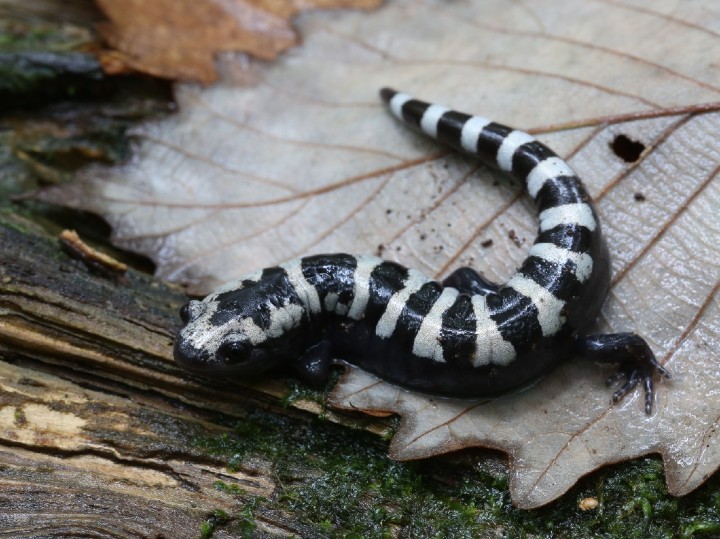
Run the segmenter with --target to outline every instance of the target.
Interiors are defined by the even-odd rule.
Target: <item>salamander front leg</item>
[[[329,341],[324,340],[307,349],[296,361],[292,363],[293,374],[302,381],[315,387],[319,387],[326,383],[330,376],[331,368],[333,364],[332,347]]]
[[[490,281],[473,269],[469,267],[460,267],[442,281],[443,286],[456,288],[462,293],[486,295],[492,293],[497,293],[499,286]]]
[[[620,363],[620,370],[608,380],[608,384],[614,384],[622,380],[626,381],[613,395],[612,399],[614,403],[618,402],[642,381],[645,392],[645,412],[649,415],[652,410],[654,393],[653,376],[656,372],[666,378],[670,378],[670,372],[658,363],[652,351],[643,338],[634,333],[619,333],[615,334],[576,336],[574,340],[574,354],[590,360],[603,363]]]

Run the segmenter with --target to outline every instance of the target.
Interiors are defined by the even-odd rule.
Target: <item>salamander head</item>
[[[248,286],[213,293],[201,301],[191,301],[181,308],[180,315],[185,325],[178,334],[174,344],[174,358],[177,364],[184,369],[207,376],[252,376],[265,371],[288,359],[296,358],[303,352],[301,324],[305,311],[303,306],[285,298],[267,283],[253,283]]]

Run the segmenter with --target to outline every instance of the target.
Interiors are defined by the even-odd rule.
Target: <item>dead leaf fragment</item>
[[[579,502],[578,506],[581,511],[587,511],[596,509],[599,505],[599,500],[596,498],[586,497]]]
[[[111,22],[98,25],[102,36],[114,50],[101,55],[101,63],[110,73],[121,73],[134,70],[165,78],[198,81],[208,84],[216,79],[214,57],[216,53],[230,51],[244,52],[263,60],[274,60],[279,53],[296,44],[298,37],[289,20],[301,10],[317,8],[374,8],[382,0],[296,0],[289,2],[270,0],[157,0],[150,2],[139,0],[97,0],[98,4]]]

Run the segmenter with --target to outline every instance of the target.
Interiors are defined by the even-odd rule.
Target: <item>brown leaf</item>
[[[275,0],[157,0],[150,2],[139,0],[96,0],[99,6],[111,22],[98,25],[102,36],[114,50],[101,55],[101,60],[107,71],[115,74],[135,70],[166,78],[198,81],[208,84],[216,79],[214,57],[216,53],[231,51],[244,52],[262,60],[274,60],[279,53],[296,44],[298,39],[289,19],[302,10],[318,8],[375,8],[382,0],[296,0],[288,2]]]
[[[613,259],[614,282],[599,321],[599,331],[639,331],[676,377],[660,386],[655,415],[645,417],[639,392],[613,407],[604,380],[613,370],[571,360],[528,390],[491,401],[448,401],[410,393],[353,371],[333,394],[335,404],[356,409],[401,414],[402,422],[390,449],[396,458],[421,458],[475,444],[497,448],[511,455],[511,495],[519,507],[537,507],[564,493],[580,477],[605,464],[650,453],[663,454],[670,491],[679,495],[694,489],[719,467],[720,455],[716,434],[720,421],[720,305],[718,295],[720,276],[720,146],[720,75],[707,51],[718,48],[717,5],[703,0],[678,13],[672,0],[655,2],[652,9],[612,1],[582,0],[571,11],[551,0],[530,3],[397,1],[372,14],[314,15],[301,18],[305,44],[295,54],[258,69],[257,85],[240,88],[227,81],[207,89],[179,86],[180,115],[136,130],[141,141],[135,161],[111,173],[90,170],[79,184],[44,196],[99,212],[109,220],[121,245],[154,256],[161,276],[189,283],[199,292],[248,272],[296,256],[320,252],[376,252],[440,278],[459,266],[471,264],[497,282],[508,280],[537,234],[534,209],[519,185],[409,132],[383,111],[375,92],[384,85],[533,131],[574,166],[595,198]]]

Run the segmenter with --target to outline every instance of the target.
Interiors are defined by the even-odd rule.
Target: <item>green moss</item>
[[[684,539],[696,536],[710,536],[715,537],[720,536],[720,522],[698,522],[685,527],[682,532],[681,537]]]
[[[284,407],[289,407],[294,403],[300,400],[304,400],[316,402],[325,408],[326,404],[326,399],[327,391],[312,389],[306,385],[295,380],[290,379],[287,384],[289,389],[288,392],[281,401]]]
[[[386,455],[387,447],[377,437],[317,421],[309,423],[276,416],[265,412],[253,412],[237,425],[235,433],[197,441],[207,452],[226,456],[230,469],[240,469],[247,458],[259,458],[270,462],[279,487],[272,499],[254,498],[251,511],[231,517],[249,522],[256,509],[287,511],[315,531],[317,537],[483,537],[489,536],[522,537],[628,537],[706,537],[719,531],[720,483],[716,478],[697,492],[680,499],[669,496],[664,481],[660,459],[651,457],[605,469],[588,477],[560,500],[542,509],[531,511],[518,510],[511,505],[506,476],[485,453],[466,452],[462,459],[439,458],[405,463],[392,461]],[[593,496],[601,501],[597,510],[584,512],[578,508],[579,500]],[[217,487],[240,497],[246,496],[242,489],[218,483]]]
[[[225,512],[221,510],[215,510],[200,526],[200,539],[208,539],[212,537],[216,528],[225,525],[230,519],[229,515]]]
[[[235,484],[229,484],[219,480],[214,482],[213,486],[218,490],[238,497],[246,495],[246,491],[237,485]]]
[[[14,414],[14,423],[16,427],[22,427],[27,424],[27,419],[25,414],[23,410],[19,408],[16,408]]]
[[[14,52],[32,50],[43,50],[59,52],[77,50],[92,45],[96,39],[90,30],[66,23],[40,20],[29,15],[24,21],[19,15],[13,18],[5,18],[0,21],[0,52]]]
[[[256,509],[265,501],[265,497],[248,495],[246,491],[237,485],[233,484],[228,484],[222,481],[217,481],[213,484],[216,489],[234,496],[243,501],[243,509],[237,514],[231,517],[223,512],[224,519],[221,523],[215,517],[213,530],[220,525],[225,525],[231,523],[227,530],[234,537],[251,538],[257,528],[255,513]],[[212,532],[211,534],[201,537],[212,537]],[[202,524],[206,524],[212,519],[209,519]]]

